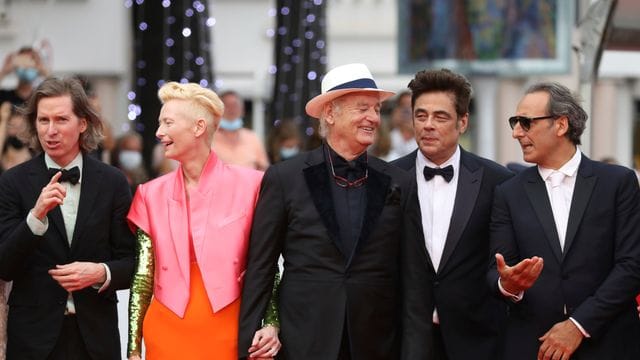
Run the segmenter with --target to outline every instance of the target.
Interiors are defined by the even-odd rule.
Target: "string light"
[[[272,126],[277,127],[281,125],[283,121],[293,121],[300,126],[301,132],[305,137],[305,142],[309,147],[311,138],[317,136],[313,125],[317,120],[309,118],[306,114],[304,108],[308,100],[320,93],[320,75],[326,73],[326,57],[325,40],[326,36],[325,5],[323,1],[317,0],[278,0],[276,8],[269,9],[267,13],[269,17],[277,17],[276,26],[266,30],[266,36],[275,38],[275,63],[267,68],[268,74],[274,77],[273,101],[270,107],[269,119]]]
[[[144,151],[145,160],[149,160],[156,141],[154,133],[157,126],[157,118],[161,105],[157,97],[157,90],[168,81],[189,82],[196,82],[205,87],[214,84],[210,37],[211,27],[215,26],[216,20],[209,14],[210,8],[209,2],[204,0],[123,0],[123,5],[132,11],[134,36],[134,45],[133,80],[132,87],[126,94],[128,103],[127,117],[131,122],[131,128],[141,132],[145,142]]]

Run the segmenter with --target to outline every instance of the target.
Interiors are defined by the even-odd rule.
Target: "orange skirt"
[[[240,307],[240,298],[216,313],[212,311],[197,263],[191,262],[191,273],[190,296],[184,318],[182,319],[154,298],[151,303],[145,317],[143,325],[143,337],[147,359],[192,359],[196,360],[200,359],[233,360],[237,359],[237,345],[238,323]]]

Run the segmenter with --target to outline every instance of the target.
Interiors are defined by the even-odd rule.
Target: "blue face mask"
[[[219,127],[224,130],[229,131],[236,131],[242,128],[243,126],[243,122],[242,118],[238,118],[234,120],[228,120],[223,118],[220,122]]]
[[[299,153],[299,149],[296,145],[295,147],[284,147],[280,148],[280,155],[282,160],[285,160],[293,157]]]
[[[15,72],[18,79],[22,82],[26,82],[30,83],[34,81],[38,76],[38,70],[34,68],[17,68]]]

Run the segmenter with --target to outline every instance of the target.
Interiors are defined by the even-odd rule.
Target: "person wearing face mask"
[[[149,180],[149,177],[143,163],[142,151],[143,147],[143,140],[140,134],[132,131],[124,134],[118,138],[112,159],[112,165],[120,169],[126,176],[131,187],[132,193],[134,193],[138,185]]]
[[[7,55],[0,71],[0,82],[8,75],[13,74],[17,77],[18,81],[16,88],[12,89],[0,89],[0,103],[7,101],[11,102],[14,106],[21,106],[30,96],[34,88],[34,81],[40,77],[47,77],[49,73],[38,52],[31,47],[22,47],[17,52]]]
[[[220,97],[224,104],[224,112],[217,131],[215,133],[212,148],[220,158],[227,163],[237,165],[263,170],[269,166],[269,162],[265,148],[262,142],[252,130],[243,127],[244,106],[241,97],[234,91],[223,92]]]
[[[274,164],[275,163],[289,159],[299,154],[300,150],[301,140],[299,130],[296,124],[289,120],[285,120],[274,127],[270,139],[270,158]]]

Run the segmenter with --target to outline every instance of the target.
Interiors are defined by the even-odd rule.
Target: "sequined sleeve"
[[[144,318],[152,298],[153,292],[154,270],[154,255],[151,237],[139,228],[136,232],[137,241],[136,244],[136,264],[135,273],[131,284],[129,304],[129,326],[127,356],[137,355],[141,355],[142,329]]]
[[[266,311],[264,316],[263,323],[263,327],[266,326],[271,325],[279,328],[280,325],[279,320],[277,305],[278,299],[278,288],[280,281],[280,276],[278,272],[276,272],[272,292],[272,296],[270,300]]]

